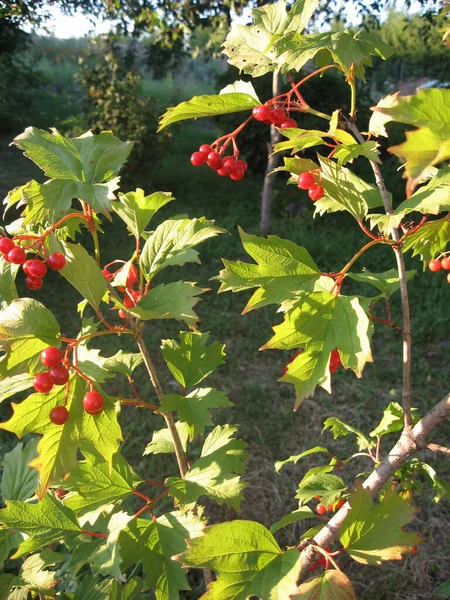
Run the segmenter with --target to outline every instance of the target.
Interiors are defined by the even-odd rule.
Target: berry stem
[[[340,272],[340,275],[345,275],[349,271],[352,266],[360,257],[364,253],[370,248],[375,245],[381,243],[386,243],[385,241],[379,238],[375,238],[377,239],[372,240],[360,249],[344,267]]]
[[[150,504],[147,504],[138,511],[134,514],[133,518],[137,518],[147,510],[151,509],[150,508]]]
[[[229,142],[233,139],[233,146],[235,143],[235,139],[237,135],[241,132],[254,117],[251,114],[243,123],[232,132],[223,136],[219,137],[211,146],[216,149],[220,142],[225,141],[225,146],[224,144],[223,149],[225,149]]]
[[[29,241],[33,240],[37,241],[41,241],[44,239],[54,231],[60,227],[64,222],[72,218],[78,218],[87,221],[87,217],[79,213],[71,213],[66,215],[62,218],[56,223],[44,231],[43,235],[37,235],[29,234],[19,235],[16,239],[23,241]]]
[[[107,536],[106,534],[102,533],[98,533],[92,532],[85,530],[81,530],[81,533],[92,537],[101,538],[106,538]]]
[[[325,557],[327,563],[329,561],[333,565],[335,569],[341,572],[341,570],[334,558],[325,550],[320,546],[316,545],[313,545],[314,550],[321,554]]]
[[[362,222],[362,221],[357,220],[359,226],[366,235],[372,239],[377,240],[375,239],[380,239],[375,235],[368,229],[365,226]]]
[[[423,218],[421,220],[416,226],[411,229],[405,231],[404,234],[400,240],[401,244],[406,238],[407,237],[415,233],[425,224],[429,217],[429,214],[425,214]]]
[[[73,370],[74,371],[88,383],[90,384],[88,385],[92,385],[92,380],[89,378],[76,366],[72,363],[70,361],[68,364],[68,368]]]
[[[130,406],[134,406],[144,408],[151,410],[155,412],[158,412],[159,408],[158,406],[141,400],[134,400],[120,399],[120,403],[121,405]]]
[[[152,504],[153,502],[153,500],[140,492],[136,490],[133,490],[133,494],[139,497],[147,502],[147,504]]]

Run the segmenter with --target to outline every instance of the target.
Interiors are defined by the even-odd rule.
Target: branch
[[[160,413],[164,418],[169,431],[174,448],[177,461],[181,477],[184,477],[189,468],[186,455],[184,451],[180,437],[176,428],[174,419],[172,413],[160,412]],[[140,331],[136,337],[136,342],[143,357],[144,363],[149,374],[150,379],[155,390],[160,403],[162,403],[164,397],[164,393],[159,380],[157,374],[141,332]]]
[[[427,449],[432,451],[435,452],[442,453],[448,456],[450,456],[450,448],[445,447],[437,444],[431,443],[427,445]]]
[[[404,417],[404,425],[406,430],[411,430],[413,425],[411,409],[411,327],[409,303],[406,274],[406,269],[400,242],[400,237],[398,232],[395,228],[391,236],[396,243],[393,247],[399,274],[403,321],[402,333],[403,339],[403,375],[402,398]],[[380,193],[386,214],[391,215],[393,211],[388,192],[384,182],[380,167],[375,161],[369,161],[375,176],[375,181]],[[364,143],[364,139],[356,126],[351,120],[345,119],[348,127],[352,131],[359,142]]]
[[[364,488],[370,491],[372,497],[385,485],[403,463],[412,455],[418,451],[428,447],[426,440],[441,422],[450,416],[450,393],[431,410],[431,411],[416,424],[410,432],[404,431],[396,444],[375,470],[369,476],[363,484]],[[326,548],[339,535],[339,531],[350,510],[348,501],[314,537],[314,544]],[[315,560],[315,551],[313,546],[308,546],[302,553],[302,567],[299,579],[300,582],[308,576],[309,568]]]

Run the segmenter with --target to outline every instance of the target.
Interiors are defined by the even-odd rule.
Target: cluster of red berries
[[[321,554],[317,561],[309,568],[309,572],[313,572],[318,568],[321,566],[325,565],[326,561],[326,557],[322,554]],[[327,547],[325,552],[330,553],[331,551],[331,547]]]
[[[43,285],[43,278],[47,273],[47,264],[52,269],[58,271],[62,269],[66,263],[66,258],[62,253],[58,252],[51,254],[46,261],[35,259],[31,259],[27,260],[25,250],[19,246],[18,247],[11,238],[3,237],[0,240],[0,251],[5,261],[15,264],[21,265],[26,276],[25,283],[28,288],[32,290],[39,290]]]
[[[124,306],[127,308],[132,308],[142,299],[142,293],[133,287],[137,284],[139,279],[139,273],[137,268],[133,265],[130,268],[128,273],[125,287],[119,286],[115,289],[124,294],[122,301]],[[105,267],[102,271],[103,274],[108,281],[114,278],[117,273],[112,273]],[[123,309],[119,309],[118,314],[121,319],[128,319],[127,315]]]
[[[33,386],[38,393],[47,393],[51,391],[54,385],[65,385],[69,379],[69,371],[65,366],[61,364],[63,357],[62,353],[56,346],[50,346],[43,350],[40,355],[40,360],[43,365],[50,368],[49,370],[37,374],[34,378]]]
[[[190,160],[193,165],[199,167],[206,163],[211,168],[221,176],[230,178],[235,181],[239,181],[244,177],[248,167],[246,161],[237,159],[232,156],[228,156],[222,157],[220,153],[216,151],[210,145],[204,144],[195,152],[191,156]]]
[[[83,405],[86,412],[91,415],[98,415],[104,410],[104,400],[102,395],[96,391],[90,391],[83,396]],[[69,415],[69,412],[65,406],[56,406],[50,411],[49,416],[51,422],[57,425],[64,425],[68,419]]]
[[[316,175],[312,171],[302,173],[298,176],[297,183],[299,188],[303,190],[308,190],[308,195],[310,199],[314,202],[320,199],[324,196],[324,190],[322,186],[318,183],[316,183]]]
[[[446,255],[441,259],[433,259],[428,263],[428,267],[430,271],[434,272],[438,272],[442,269],[447,270],[445,271],[450,271],[450,255]],[[450,285],[450,272],[447,275],[447,281]]]
[[[255,119],[267,125],[274,125],[282,129],[293,128],[297,128],[297,122],[293,119],[287,116],[283,109],[279,108],[271,108],[266,105],[258,105],[253,108],[252,114]]]
[[[338,510],[345,504],[345,500],[341,498],[335,505],[332,503],[328,504],[328,507],[322,504],[321,503],[317,504],[316,509],[317,514],[322,515],[324,515],[327,511],[330,512],[334,512]],[[320,500],[320,496],[315,496],[315,499]]]

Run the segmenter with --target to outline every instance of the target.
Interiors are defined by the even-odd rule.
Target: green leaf
[[[123,572],[141,559],[145,575],[144,589],[154,589],[157,600],[179,600],[181,590],[189,590],[190,588],[186,580],[185,570],[171,558],[186,549],[186,539],[192,539],[202,534],[204,523],[199,517],[191,513],[169,512],[154,521],[148,521],[140,518],[132,520],[120,536],[119,542],[123,559],[122,568]]]
[[[107,600],[136,600],[140,597],[141,591],[141,580],[136,577],[127,581],[127,582],[123,587],[118,580],[113,580],[112,583],[109,599]]]
[[[437,598],[439,599],[446,598],[450,598],[450,580],[448,580],[441,585],[440,584],[436,590]]]
[[[337,210],[346,210],[358,221],[364,221],[369,209],[382,205],[381,197],[378,190],[373,186],[368,184],[345,167],[340,166],[336,163],[323,157],[319,157],[321,168],[321,184],[325,191],[325,198],[316,202],[315,207],[316,213],[321,214],[325,212],[334,212]],[[333,210],[328,210],[327,203],[327,199],[334,200]]]
[[[76,467],[64,481],[64,489],[69,491],[73,490],[75,493],[68,495],[64,500],[65,505],[72,509],[78,516],[82,516],[107,504],[116,503],[132,494],[134,489],[142,480],[132,469],[126,460],[118,453],[113,454],[109,465],[101,455],[89,451],[83,448],[85,462],[78,462]]]
[[[14,501],[9,501],[5,509],[0,510],[0,521],[7,526],[21,531],[29,536],[20,546],[14,557],[14,559],[66,536],[75,536],[81,534],[81,528],[73,512],[56,499],[53,495],[46,494],[40,502],[36,504]]]
[[[61,562],[65,559],[65,555],[48,550],[45,550],[38,554],[33,555],[26,559],[21,568],[17,579],[19,584],[31,590],[41,594],[48,594],[53,595],[55,587],[58,581],[56,572],[47,570],[46,567],[53,566],[59,562]]]
[[[372,107],[373,113],[369,122],[369,126],[367,134],[378,136],[389,137],[384,125],[391,120],[390,116],[384,114],[377,109],[382,108],[389,108],[396,105],[399,92],[397,92],[381,99],[375,107]]]
[[[287,371],[279,381],[295,384],[296,390],[295,410],[303,400],[314,393],[316,384],[331,392],[331,381],[329,369],[329,361],[332,350],[338,348],[343,367],[352,369],[359,378],[366,362],[372,362],[370,343],[373,327],[358,297],[340,296],[326,292],[315,292],[304,296],[285,315],[283,323],[272,328],[276,334],[260,349],[275,349],[290,350],[296,348],[305,349],[288,366]]]
[[[36,457],[37,453],[36,449],[37,443],[37,439],[31,439],[24,448],[22,443],[17,444],[11,452],[5,454],[3,465],[3,474],[1,484],[1,493],[3,500],[15,500],[24,501],[32,497],[35,493],[38,483],[38,473],[27,465]]]
[[[288,598],[295,590],[300,567],[300,557],[298,551],[294,549],[283,552],[270,532],[262,525],[256,522],[236,520],[207,527],[202,537],[189,540],[189,550],[173,558],[186,567],[209,568],[217,573],[217,580],[210,584],[207,593],[203,596],[203,600],[245,600],[254,596],[267,599]]]
[[[66,258],[66,265],[60,272],[80,293],[95,309],[98,309],[101,301],[107,291],[107,285],[106,280],[94,258],[90,256],[83,246],[79,244],[73,244],[66,242],[62,242],[63,248],[63,252]]]
[[[5,573],[0,576],[0,600],[9,600],[11,591],[15,585],[15,583],[17,580],[16,576],[12,573]],[[27,595],[28,597],[28,590],[26,590]]]
[[[34,127],[29,127],[20,135],[15,138],[13,143],[25,152],[25,155],[41,168],[49,178],[60,179],[67,179],[89,183],[109,181],[116,175],[127,158],[132,148],[132,142],[122,142],[110,132],[102,132],[95,136],[90,131],[77,138],[71,139],[63,137],[56,129],[52,128],[50,133]]]
[[[289,183],[297,185],[298,175],[304,172],[311,171],[319,169],[319,165],[311,160],[296,156],[292,158],[284,157],[283,158],[284,163],[282,167],[277,167],[272,173],[279,171],[285,171],[289,172],[291,176],[288,182]]]
[[[255,106],[261,104],[254,96],[247,93],[236,93],[225,93],[218,95],[212,95],[194,96],[191,100],[183,102],[176,106],[168,108],[164,115],[160,118],[159,131],[168,126],[176,122],[188,119],[196,119],[202,117],[209,117],[251,110]]]
[[[323,137],[333,137],[328,134],[317,130],[312,130],[296,128],[288,128],[280,131],[288,140],[284,140],[275,144],[274,149],[275,152],[284,152],[290,149],[292,154],[299,152],[305,149],[324,144]]]
[[[225,233],[224,229],[214,226],[214,221],[209,221],[203,217],[199,219],[172,219],[164,221],[150,236],[146,242],[142,251],[140,263],[146,278],[150,280],[160,271],[168,266],[182,266],[187,262],[199,262],[198,253],[193,247],[204,241],[221,233]]]
[[[357,439],[357,443],[360,450],[370,448],[375,444],[366,437],[361,431],[335,417],[330,417],[324,421],[324,431],[330,429],[335,439],[346,437],[351,434],[355,435]]]
[[[251,82],[249,81],[238,80],[232,84],[228,85],[220,91],[220,95],[226,94],[237,93],[241,93],[246,94],[252,97],[256,100],[257,104],[261,104],[257,94]]]
[[[89,576],[81,580],[81,582],[78,586],[75,595],[73,596],[73,600],[109,600],[110,596],[111,580],[105,580],[99,583],[96,579]]]
[[[425,223],[417,232],[406,237],[403,243],[403,253],[413,249],[413,256],[419,255],[424,263],[423,268],[425,270],[428,263],[437,253],[444,252],[450,240],[450,220],[446,216],[445,218]]]
[[[173,375],[180,385],[186,388],[196,385],[217,369],[218,366],[224,364],[224,351],[225,345],[215,342],[206,347],[210,333],[190,332],[180,332],[180,344],[173,340],[162,340],[162,352],[164,359]]]
[[[394,292],[400,289],[400,281],[397,269],[393,268],[383,273],[373,273],[365,269],[362,273],[346,273],[347,277],[359,282],[366,283],[373,286],[380,291],[383,296],[390,298]],[[417,270],[406,271],[406,280],[409,281],[417,274]]]
[[[279,472],[284,465],[292,463],[297,464],[298,461],[305,457],[315,453],[325,453],[331,455],[328,449],[320,446],[316,446],[303,452],[297,455],[291,455],[289,458],[282,461],[277,461],[275,464],[275,472]]]
[[[450,157],[450,139],[443,140],[430,131],[427,127],[420,129],[406,132],[406,142],[400,145],[389,147],[389,151],[400,158],[405,162],[405,172],[408,177],[420,181],[428,169],[432,166],[448,160]]]
[[[295,497],[299,500],[299,508],[311,500],[317,495],[321,497],[321,503],[326,506],[331,503],[333,503],[340,499],[343,493],[347,491],[347,485],[342,478],[332,474],[326,473],[313,473],[304,477],[300,483]]]
[[[242,498],[242,492],[247,484],[241,481],[239,475],[245,471],[244,462],[247,455],[244,449],[246,445],[243,441],[232,438],[238,428],[226,425],[216,427],[207,437],[204,443],[200,458],[195,461],[183,478],[171,477],[166,479],[165,484],[170,487],[169,492],[179,504],[186,505],[195,503],[201,496],[205,495],[221,504],[225,502],[228,506],[238,510]]]
[[[82,399],[86,391],[86,382],[78,376],[73,376],[70,381],[70,389],[67,399],[65,385],[47,394],[33,394],[19,404],[12,403],[14,414],[8,421],[0,424],[0,428],[14,433],[20,438],[29,433],[43,434],[38,446],[39,456],[29,464],[39,470],[41,485],[40,498],[56,478],[62,478],[75,469],[77,462],[77,450],[83,441],[90,441],[109,464],[113,455],[117,450],[122,437],[113,403],[110,398],[104,395],[105,409],[101,414],[93,416],[88,414],[83,408]],[[54,425],[49,418],[49,413],[56,406],[65,405],[69,412],[69,417],[64,425]]]
[[[11,377],[7,377],[1,378],[0,398],[0,402],[14,395],[19,392],[23,391],[32,387],[33,385],[34,377],[27,373],[23,373]]]
[[[7,353],[0,363],[0,377],[6,376],[10,377],[27,372],[33,373],[41,369],[39,357],[41,351],[48,346],[52,345],[59,346],[60,329],[58,323],[51,312],[36,300],[29,298],[21,298],[14,301],[6,308],[0,312],[0,347]]]
[[[440,502],[442,499],[450,497],[450,483],[440,478],[432,467],[428,464],[413,458],[410,462],[405,464],[407,476],[405,477],[416,479],[415,475],[418,473],[427,480],[432,487],[435,494],[433,501],[436,503]],[[415,485],[416,489],[420,492],[422,491],[422,487],[420,483]],[[400,477],[404,474],[400,471]]]
[[[441,212],[450,210],[450,168],[439,169],[436,176],[432,178],[428,184],[420,188],[411,196],[397,207],[394,212],[395,215],[405,215],[415,211],[424,214],[431,214],[436,215]]]
[[[321,272],[307,251],[290,241],[271,235],[267,239],[248,234],[240,229],[239,231],[244,249],[258,264],[245,263],[240,261],[234,262],[223,260],[225,269],[215,278],[222,282],[219,292],[231,291],[236,292],[256,287],[260,288],[252,295],[243,312],[245,313],[270,304],[279,304],[287,299],[293,298],[303,292],[312,291],[316,282],[321,278]]]
[[[135,237],[141,236],[156,212],[168,203],[175,200],[170,192],[156,192],[147,196],[142,189],[138,188],[135,192],[129,192],[126,194],[119,193],[119,202],[115,202],[110,205],[113,209],[126,224],[128,228]]]
[[[152,440],[145,449],[143,455],[154,454],[166,454],[175,452],[170,432],[167,428],[165,428],[160,430],[154,431]],[[188,424],[182,422],[176,422],[176,428],[178,432],[183,449],[186,450],[189,434]]]
[[[119,350],[115,355],[107,359],[103,364],[103,368],[111,372],[123,374],[127,377],[131,377],[135,369],[142,363],[143,359],[142,355],[139,353],[126,353],[121,350]]]
[[[379,564],[387,560],[401,560],[404,554],[410,554],[412,546],[417,546],[423,539],[415,533],[402,532],[401,528],[411,522],[416,511],[407,499],[389,490],[378,505],[374,505],[370,492],[359,486],[356,492],[349,501],[351,506],[351,510],[342,524],[340,532],[340,542],[355,561],[365,564]]]
[[[19,269],[19,265],[15,265],[6,261],[1,255],[0,257],[0,301],[3,300],[8,306],[13,300],[17,299],[18,295],[15,283],[15,278]]]
[[[370,437],[383,436],[389,433],[393,433],[401,431],[404,425],[404,415],[402,406],[396,402],[391,402],[384,411],[380,422],[375,429],[370,432]],[[411,409],[413,424],[417,423],[420,419],[416,408]]]
[[[311,578],[302,583],[295,594],[290,597],[291,600],[357,600],[352,584],[346,575],[340,571],[334,570],[326,570],[321,576]]]
[[[361,144],[357,143],[349,144],[341,144],[337,146],[333,156],[337,161],[339,165],[343,165],[348,162],[352,163],[354,159],[360,156],[363,156],[369,160],[377,163],[381,163],[379,156],[379,151],[377,150],[378,144],[374,141],[367,141]]]
[[[135,307],[126,309],[130,314],[143,320],[166,319],[173,319],[184,322],[188,325],[192,325],[198,321],[198,317],[192,308],[201,300],[197,297],[206,290],[198,287],[193,283],[180,281],[159,285],[151,289],[138,303]]]
[[[305,519],[314,518],[315,516],[314,512],[308,507],[304,507],[294,511],[283,517],[278,521],[272,524],[270,528],[270,533],[274,534],[281,529],[293,523],[305,520]]]
[[[20,544],[23,540],[24,536],[20,533],[18,531],[6,528],[0,528],[0,569],[3,569],[4,565],[9,558],[11,551],[17,549]],[[0,592],[0,598],[2,598],[1,591]],[[1,589],[1,582],[0,583],[0,591]]]
[[[90,558],[90,563],[92,567],[103,575],[109,575],[118,578],[122,578],[122,574],[120,566],[122,561],[122,557],[119,550],[118,538],[133,517],[122,511],[112,515],[108,523],[108,533],[105,542],[96,549]]]
[[[202,435],[206,427],[214,425],[209,409],[213,408],[226,407],[233,405],[224,393],[212,388],[202,388],[194,390],[186,396],[172,394],[165,396],[161,404],[160,410],[163,412],[169,412],[178,411],[178,417],[180,421],[186,424],[187,429],[191,442],[196,435]]]

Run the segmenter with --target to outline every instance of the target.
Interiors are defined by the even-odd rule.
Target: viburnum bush
[[[37,434],[5,455],[1,491],[6,507],[0,510],[0,560],[20,559],[0,577],[3,598],[134,599],[153,593],[158,600],[176,600],[188,586],[189,569],[202,569],[207,588],[202,598],[214,600],[355,599],[355,591],[339,565],[344,554],[362,565],[379,565],[414,553],[424,537],[408,528],[416,511],[414,504],[425,482],[433,488],[436,502],[449,494],[450,485],[415,454],[425,448],[448,455],[448,449],[429,438],[450,413],[449,394],[425,414],[410,404],[411,338],[407,282],[418,274],[405,269],[403,254],[412,250],[432,271],[449,270],[450,221],[447,212],[450,208],[450,170],[441,164],[450,157],[450,90],[428,89],[410,97],[388,96],[378,103],[362,134],[356,123],[356,78],[362,78],[374,55],[387,58],[390,50],[375,35],[362,32],[302,33],[318,3],[296,2],[288,13],[284,1],[254,10],[252,26],[234,25],[224,45],[230,63],[254,77],[276,70],[289,73],[290,90],[261,104],[250,82],[239,81],[216,96],[199,96],[168,110],[161,120],[161,127],[186,119],[246,111],[245,121],[231,133],[193,151],[191,162],[197,167],[204,164],[237,182],[245,176],[246,164],[239,154],[238,136],[244,127],[275,124],[285,138],[273,150],[292,153],[277,170],[290,173],[288,183],[299,186],[299,198],[307,193],[318,215],[347,210],[361,230],[361,250],[344,258],[338,272],[322,272],[306,249],[274,235],[264,238],[239,231],[244,249],[254,262],[224,260],[220,292],[254,290],[243,312],[276,305],[274,335],[262,348],[293,352],[279,380],[295,386],[295,409],[320,386],[331,393],[332,374],[345,368],[361,378],[365,364],[372,361],[371,346],[375,320],[400,332],[403,338],[403,403],[390,402],[373,431],[363,432],[333,415],[323,425],[336,438],[353,436],[357,449],[348,457],[320,445],[276,462],[275,471],[317,453],[329,463],[309,470],[297,485],[298,508],[270,526],[239,519],[209,524],[205,498],[238,512],[245,493],[245,442],[238,438],[236,425],[214,424],[212,410],[232,405],[225,393],[202,382],[224,363],[224,346],[199,329],[194,307],[205,290],[188,281],[157,282],[160,271],[198,261],[197,245],[225,231],[209,219],[174,216],[152,229],[151,221],[157,211],[174,199],[169,192],[118,192],[120,170],[133,146],[108,132],[69,139],[31,127],[13,141],[49,178],[42,184],[33,180],[9,192],[5,208],[22,208],[21,217],[4,228],[0,242],[0,290],[1,400],[28,392],[1,428],[20,437]],[[178,469],[162,481],[146,481],[120,453],[122,408],[126,406],[149,419],[155,433],[143,453],[150,461],[155,453],[173,454]],[[377,136],[385,136],[388,120],[412,125],[405,142],[389,149],[404,161],[408,198],[395,207],[383,180]],[[337,110],[330,116],[313,109],[302,95],[302,83],[333,67],[348,81],[352,108],[349,115]],[[71,285],[80,293],[78,336],[71,338],[38,296],[48,270],[60,272],[60,285]],[[153,320],[175,319],[185,326],[177,339],[161,339],[161,354],[174,380],[170,393],[164,392],[146,339]],[[102,219],[122,218],[136,244],[132,254],[103,264],[99,239]],[[363,255],[379,244],[391,248],[393,267],[387,272],[373,273],[355,266]],[[276,533],[295,522],[316,520],[293,547],[281,548]],[[105,357],[95,342],[104,335],[130,339],[136,349]],[[374,182],[365,182],[347,167],[357,156],[366,158],[374,171]],[[144,365],[155,393],[145,398],[133,376],[138,366]],[[110,381],[117,377],[129,382],[129,394],[121,397],[108,394]],[[304,112],[323,118],[324,130],[301,130]],[[357,457],[367,461],[364,473],[345,479],[346,465]],[[403,323],[392,322],[390,296],[400,292]],[[365,286],[367,295],[344,295],[348,278]],[[15,280],[23,277],[34,297],[18,297]],[[92,237],[94,256],[76,239],[83,230]],[[398,433],[398,441],[391,450],[383,446],[384,435]],[[296,73],[315,58],[317,68],[298,78]],[[315,159],[300,156],[305,148],[319,149]],[[129,509],[131,498],[143,503],[134,515]],[[373,314],[378,303],[387,311],[384,319]]]

